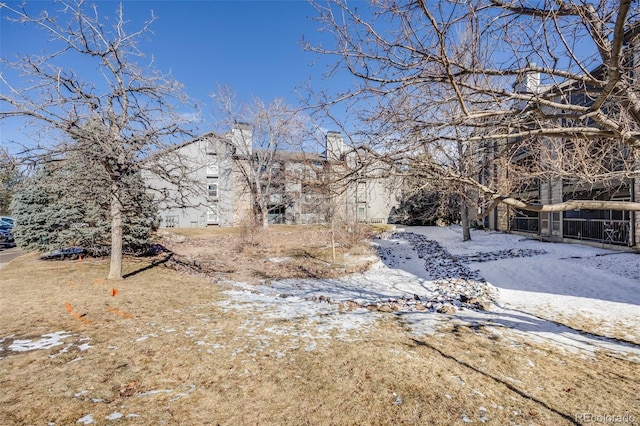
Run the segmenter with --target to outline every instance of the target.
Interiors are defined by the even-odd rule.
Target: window
[[[552,212],[552,225],[553,231],[559,231],[561,226],[561,213],[554,212],[553,214]]]
[[[364,206],[358,206],[357,209],[357,221],[361,222],[366,221],[366,207]]]
[[[270,194],[269,199],[270,204],[281,204],[282,202],[282,194],[277,193],[275,194]]]
[[[217,198],[218,196],[218,183],[208,183],[208,197],[211,198]]]
[[[356,201],[359,202],[366,202],[366,182],[358,182],[357,186],[356,195]]]
[[[316,179],[316,172],[312,168],[308,167],[306,168],[305,169],[305,178],[308,180],[312,180]]]
[[[218,224],[219,222],[218,210],[218,206],[216,205],[211,205],[207,210],[207,223],[210,224]]]
[[[218,176],[219,171],[218,164],[217,156],[214,154],[207,154],[207,175],[210,176]]]

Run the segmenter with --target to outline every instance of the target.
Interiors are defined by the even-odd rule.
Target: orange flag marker
[[[121,316],[125,318],[132,318],[133,316],[133,315],[127,312],[121,311],[115,308],[111,307],[107,307],[107,311],[108,311]]]
[[[81,321],[84,325],[87,325],[91,323],[82,315],[77,312],[73,311],[71,304],[68,302],[66,302],[66,308],[70,315]]]

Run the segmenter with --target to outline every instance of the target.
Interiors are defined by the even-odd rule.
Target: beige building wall
[[[246,200],[242,179],[232,155],[233,149],[229,141],[214,134],[206,134],[177,148],[174,152],[168,153],[165,158],[177,168],[179,164],[188,169],[182,186],[189,189],[181,195],[177,187],[156,176],[146,176],[153,193],[169,194],[166,200],[160,204],[161,227],[203,227],[210,225],[231,226],[240,223],[240,218],[246,216],[246,207],[252,204]]]
[[[339,132],[328,132],[327,137],[327,150],[324,156],[281,152],[279,161],[282,165],[284,184],[281,192],[274,192],[272,196],[282,198],[285,223],[317,223],[327,219],[329,210],[334,206],[335,214],[347,221],[387,223],[392,209],[398,205],[399,185],[393,185],[392,180],[377,173],[361,172],[358,177],[347,182],[340,180],[344,175],[354,171],[348,167],[349,152]],[[175,158],[166,161],[181,161],[188,165],[191,194],[179,205],[166,202],[160,205],[161,227],[202,227],[210,225],[235,226],[251,224],[254,220],[254,199],[246,176],[251,170],[251,130],[245,125],[240,125],[223,137],[210,133],[183,145],[175,150]],[[160,178],[148,176],[152,187],[167,193],[178,193],[177,188],[162,182]],[[331,195],[325,184],[339,180],[344,187],[337,193]]]
[[[251,190],[248,185],[247,179],[242,171],[241,167],[248,167],[248,164],[242,164],[235,160],[232,165],[232,175],[230,193],[232,200],[232,210],[229,215],[230,221],[224,224],[228,226],[248,225],[252,224],[255,218],[253,216],[253,199],[251,194]]]
[[[157,200],[161,200],[159,206],[161,220],[160,227],[198,227],[206,225],[206,197],[204,183],[206,179],[206,155],[208,142],[204,140],[198,140],[186,144],[167,154],[163,160],[172,165],[179,165],[186,169],[185,173],[192,182],[203,182],[201,185],[189,184],[188,194],[181,194],[177,186],[158,176],[149,174],[144,174],[152,195]]]

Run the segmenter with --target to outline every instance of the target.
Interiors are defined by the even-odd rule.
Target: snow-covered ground
[[[234,290],[230,290],[231,302],[225,302],[226,309],[250,309],[281,318],[301,318],[316,326],[316,331],[305,337],[328,338],[329,331],[342,330],[369,326],[380,312],[394,312],[414,335],[437,333],[440,326],[452,321],[483,326],[485,330],[516,341],[531,340],[554,343],[567,350],[591,354],[598,350],[604,350],[617,355],[640,360],[640,345],[632,343],[640,341],[640,254],[620,252],[572,244],[544,243],[521,236],[493,232],[473,231],[471,241],[462,242],[460,227],[410,227],[383,240],[376,240],[381,260],[370,271],[338,279],[316,280],[282,280],[259,286],[238,284]],[[600,335],[585,333],[575,324],[589,323]],[[272,332],[286,333],[295,331],[283,329]],[[565,320],[575,328],[562,325]]]
[[[494,309],[486,315],[466,315],[471,319],[526,332],[528,336],[557,342],[569,347],[591,351],[598,348],[607,349],[617,353],[631,352],[636,359],[640,354],[639,345],[626,344],[619,340],[640,341],[640,254],[620,252],[574,244],[554,243],[545,243],[521,236],[494,232],[476,231],[472,233],[472,241],[462,242],[460,227],[414,227],[406,230],[437,241],[453,255],[461,259],[469,258],[467,266],[500,290]],[[596,323],[605,336],[607,330],[626,330],[627,335],[617,340],[581,333],[579,329],[572,329],[547,320],[580,316],[584,322]],[[491,253],[509,251],[531,253],[532,257],[506,256],[493,260]]]

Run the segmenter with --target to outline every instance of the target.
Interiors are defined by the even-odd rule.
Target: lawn
[[[3,391],[0,397],[0,422],[4,425],[45,424],[65,425],[80,424],[251,424],[298,425],[425,424],[442,425],[474,423],[538,425],[586,424],[586,416],[627,415],[640,422],[640,369],[637,363],[599,352],[592,356],[570,353],[538,341],[508,339],[489,330],[442,321],[438,334],[419,336],[409,332],[395,314],[372,312],[360,327],[342,328],[328,320],[340,312],[313,316],[272,314],[270,305],[261,310],[242,309],[242,301],[233,300],[231,278],[262,284],[286,274],[273,265],[291,263],[285,270],[294,277],[316,275],[328,263],[331,276],[369,265],[371,252],[361,245],[341,242],[337,268],[330,261],[328,233],[322,228],[297,229],[282,227],[253,234],[185,231],[163,237],[181,261],[154,262],[150,259],[125,259],[126,280],[107,282],[108,261],[99,259],[41,262],[35,254],[24,255],[0,270],[0,380]],[[279,270],[278,276],[270,278],[271,270]]]

